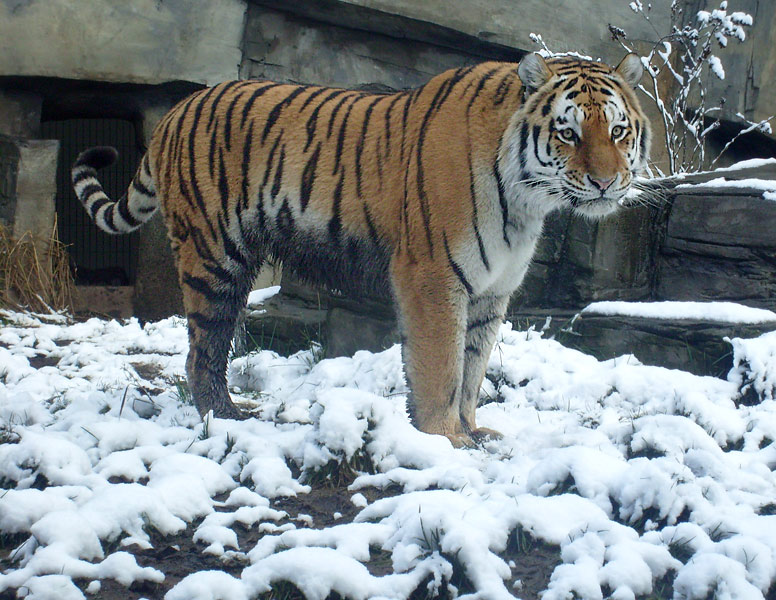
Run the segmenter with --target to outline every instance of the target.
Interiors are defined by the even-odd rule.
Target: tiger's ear
[[[531,93],[538,89],[549,80],[552,74],[543,57],[536,53],[531,53],[523,57],[518,66],[518,75],[526,89]]]
[[[628,53],[621,61],[618,65],[615,70],[631,87],[637,87],[643,74],[644,68],[640,57],[634,53]]]

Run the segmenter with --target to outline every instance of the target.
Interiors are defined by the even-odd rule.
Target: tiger
[[[396,308],[411,422],[422,432],[446,436],[456,447],[477,445],[502,434],[476,424],[479,390],[511,295],[520,287],[541,235],[545,216],[562,208],[595,220],[615,213],[649,159],[650,127],[634,92],[644,69],[637,55],[626,55],[617,67],[573,56],[544,57],[530,52],[519,63],[487,62],[446,71],[416,89],[382,93],[260,80],[229,81],[193,93],[160,120],[126,194],[115,202],[106,195],[96,173],[118,157],[113,147],[95,147],[82,152],[72,168],[72,185],[85,210],[104,232],[119,234],[135,230],[161,209],[177,266],[190,339],[185,373],[199,414],[231,419],[248,418],[230,399],[226,375],[233,332],[259,266],[271,259],[303,280],[351,294],[391,297]]]

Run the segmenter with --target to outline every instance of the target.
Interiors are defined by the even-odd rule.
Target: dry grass
[[[14,238],[10,229],[0,225],[0,308],[22,309],[37,312],[52,312],[72,308],[73,277],[69,265],[69,258],[65,245],[58,240],[56,221],[48,239],[39,238],[27,232],[18,239]]]

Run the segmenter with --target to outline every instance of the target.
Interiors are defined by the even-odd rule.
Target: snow
[[[754,159],[750,159],[738,162],[728,167],[722,167],[715,169],[715,173],[723,172],[735,171],[743,169],[764,167],[774,165],[776,165],[776,158],[758,158]]]
[[[727,323],[750,324],[772,323],[776,326],[776,313],[765,309],[755,308],[731,302],[700,302],[678,301],[644,302],[602,301],[593,303],[583,309],[582,314],[590,314],[658,319],[710,321]]]
[[[542,600],[649,597],[666,576],[680,598],[764,598],[776,578],[776,474],[776,331],[753,339],[729,339],[735,365],[725,380],[640,364],[630,355],[601,362],[532,331],[503,326],[488,371],[478,423],[504,432],[504,438],[477,449],[454,449],[446,439],[417,432],[408,421],[400,348],[323,360],[313,350],[286,357],[265,350],[232,360],[229,379],[237,402],[255,408],[255,418],[240,422],[200,418],[176,383],[183,379],[187,334],[182,318],[145,324],[92,319],[83,323],[17,313],[2,313],[0,351],[0,534],[17,540],[0,573],[0,591],[38,599],[99,597],[102,581],[164,583],[164,565],[142,566],[132,553],[164,542],[164,536],[188,536],[203,555],[230,562],[230,569],[194,571],[170,588],[165,599],[253,599],[281,582],[292,582],[308,598],[406,598],[416,590],[462,598],[510,599],[521,593],[505,553],[516,530],[558,547],[559,564],[554,570]],[[357,514],[325,526],[309,515],[290,515],[274,506],[277,499],[311,493],[313,472],[343,461],[374,465],[342,491],[342,505]],[[722,303],[665,303],[624,306],[598,303],[585,310],[644,315],[760,322],[776,317],[773,313]],[[390,573],[376,576],[366,567],[377,549],[389,559]],[[456,591],[450,581],[455,571],[473,591]],[[750,406],[738,403],[742,393],[759,400]],[[245,542],[245,528],[260,534]]]
[[[588,55],[581,54],[575,51],[556,52],[550,51],[541,35],[534,33],[529,33],[529,39],[535,44],[536,44],[542,47],[535,52],[544,58],[564,57],[562,56],[577,58],[581,60],[593,61],[594,59]],[[600,62],[600,57],[595,61]]]
[[[720,59],[714,55],[710,55],[708,58],[709,67],[716,77],[721,80],[725,80],[725,71]],[[725,39],[725,41],[723,45],[727,44]]]
[[[750,159],[752,160],[743,161],[729,167],[716,169],[713,173],[720,173],[721,175],[705,182],[699,183],[684,183],[676,186],[677,189],[705,189],[736,188],[762,191],[763,199],[771,201],[776,200],[776,181],[756,178],[734,179],[729,179],[725,177],[725,173],[738,170],[745,168],[754,168],[772,165],[776,163],[776,159]]]
[[[249,294],[247,302],[248,307],[251,307],[262,304],[267,300],[280,292],[280,286],[278,285],[251,291]]]
[[[679,184],[676,189],[701,188],[739,188],[763,190],[773,192],[776,188],[776,181],[751,178],[745,179],[728,179],[724,177],[719,177],[705,182],[694,184]]]

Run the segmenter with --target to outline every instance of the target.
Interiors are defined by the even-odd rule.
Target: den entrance
[[[127,190],[141,157],[136,130],[133,122],[121,119],[97,119],[93,118],[46,121],[41,124],[41,137],[45,139],[56,139],[60,141],[60,146],[57,170],[57,185],[56,208],[60,241],[67,245],[76,284],[81,285],[121,286],[134,284],[137,264],[137,241],[136,234],[114,236],[104,233],[95,226],[75,195],[70,180],[70,170],[79,153],[90,147],[106,145],[115,147],[120,154],[116,164],[99,172],[99,178],[111,200],[118,200]]]

